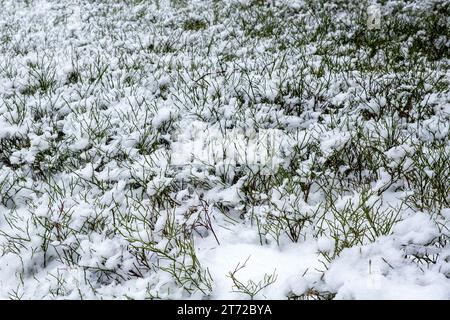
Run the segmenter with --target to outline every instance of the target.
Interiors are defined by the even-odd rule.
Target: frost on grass
[[[450,106],[450,3],[444,0],[367,2],[363,1],[166,1],[28,1],[4,0],[0,18],[0,298],[90,298],[150,299],[155,298],[272,298],[283,299],[450,298],[450,147],[449,140]]]

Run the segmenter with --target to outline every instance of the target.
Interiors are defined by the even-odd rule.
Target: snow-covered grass
[[[0,298],[25,299],[171,298],[232,299],[306,299],[427,298],[450,299],[450,85],[450,3],[445,0],[384,1],[265,0],[130,0],[124,1],[89,0],[1,0],[0,17]],[[382,12],[378,27],[369,27],[374,8]]]

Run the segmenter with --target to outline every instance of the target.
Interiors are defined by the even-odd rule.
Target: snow
[[[428,214],[420,212],[417,212],[411,217],[400,222],[394,226],[394,233],[402,234],[398,241],[405,245],[410,243],[421,244],[425,245],[431,242],[434,237],[438,236],[439,232],[435,224]]]
[[[27,1],[4,0],[0,14],[0,299],[285,299],[289,298],[380,299],[450,299],[450,253],[449,162],[450,98],[447,36],[431,33],[423,24],[434,20],[439,0],[413,1],[408,5],[396,0],[381,4],[382,24],[373,31],[374,43],[359,35],[367,30],[356,1],[330,2],[312,10],[313,1],[278,0],[268,5],[249,0],[221,1],[204,0],[180,1],[160,0],[153,3],[37,0]],[[412,28],[399,36],[394,28],[384,29],[386,19],[406,20]],[[405,59],[392,59],[392,48],[376,47],[386,39],[397,43]],[[438,19],[444,25],[438,31],[448,29],[450,20]]]
[[[317,241],[318,250],[323,252],[332,253],[334,249],[334,240],[326,237],[324,236],[320,237],[319,237]]]
[[[257,295],[254,299],[284,299],[292,290],[291,286],[302,281],[302,274],[309,269],[320,268],[321,266],[317,259],[315,242],[310,242],[299,244],[291,244],[284,247],[272,246],[262,246],[258,244],[258,234],[256,230],[241,227],[232,232],[218,230],[218,235],[223,245],[217,246],[217,243],[207,240],[198,242],[199,259],[210,271],[214,280],[214,290],[218,293],[212,297],[216,299],[244,299],[249,297],[244,294],[235,292],[232,280],[227,275],[235,270],[237,266],[246,265],[235,274],[240,281],[245,283],[250,280],[257,282],[263,279],[265,275],[276,274],[276,281]]]
[[[412,264],[404,264],[403,253],[396,244],[388,239],[384,239],[372,245],[345,250],[331,265],[325,276],[326,285],[332,290],[337,292],[335,299],[448,299],[450,287],[444,275],[420,268]]]

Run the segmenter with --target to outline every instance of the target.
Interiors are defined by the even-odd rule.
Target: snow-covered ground
[[[0,299],[113,299],[252,299],[450,299],[450,2],[443,0],[388,1],[214,0],[93,1],[1,0],[0,10]]]

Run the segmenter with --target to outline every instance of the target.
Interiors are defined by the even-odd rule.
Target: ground
[[[450,85],[450,2],[442,0],[381,1],[219,0],[94,1],[90,0],[0,0],[0,299],[349,299],[450,299]]]

